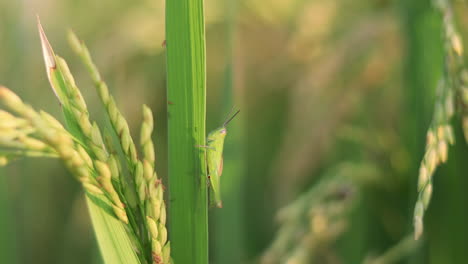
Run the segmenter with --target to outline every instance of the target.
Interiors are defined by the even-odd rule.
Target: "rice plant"
[[[334,263],[338,262],[337,258],[330,249],[347,232],[353,228],[351,217],[357,206],[364,197],[363,191],[369,183],[375,180],[381,172],[373,165],[364,163],[360,164],[352,162],[343,162],[331,168],[308,190],[294,201],[283,208],[277,214],[276,219],[280,225],[273,241],[262,257],[260,263],[264,264],[287,263],[305,264],[310,263]],[[397,263],[411,254],[420,243],[413,240],[409,235],[396,245],[379,256],[369,255],[360,263],[371,264],[384,264]]]
[[[55,54],[38,19],[38,25],[47,76],[53,91],[63,111],[65,126],[45,112],[36,110],[24,102],[12,91],[2,86],[0,96],[6,108],[0,115],[2,127],[0,164],[5,165],[15,159],[25,156],[59,158],[80,183],[85,191],[89,210],[101,252],[106,263],[142,263],[165,264],[172,263],[170,243],[168,239],[166,205],[163,194],[165,188],[155,169],[155,153],[152,135],[154,125],[152,112],[148,106],[142,106],[143,120],[141,125],[139,150],[131,134],[128,123],[117,106],[116,102],[102,78],[85,44],[71,31],[68,36],[71,47],[81,60],[90,75],[105,111],[110,126],[99,125],[90,118],[86,103],[64,59]],[[175,261],[179,263],[208,263],[208,219],[207,180],[204,150],[195,146],[205,144],[205,50],[203,1],[195,1],[194,5],[186,3],[169,3],[166,10],[167,28],[167,50],[168,102],[171,102],[169,126],[170,139],[169,160],[171,183],[172,218],[171,234],[176,242],[173,246]],[[186,16],[179,15],[187,12]]]
[[[463,131],[467,135],[468,74],[464,62],[468,20],[462,18],[468,9],[465,1],[446,0],[378,1],[359,0],[223,1],[48,1],[44,2],[0,1],[0,81],[5,86],[0,93],[0,163],[8,166],[0,171],[0,263],[101,263],[100,251],[106,263],[224,263],[318,263],[323,264],[464,263],[468,256],[464,246],[467,242],[466,177],[468,148],[464,146]],[[227,131],[221,187],[223,209],[210,208],[210,169],[206,160],[207,132],[219,126],[232,108],[242,111]],[[48,75],[44,74],[33,12],[40,13],[50,41],[42,34]],[[72,32],[68,33],[71,50],[52,36],[52,29],[61,32],[66,24],[74,28],[86,45]],[[54,51],[66,58],[69,66]]]
[[[263,256],[261,262],[263,264],[288,263],[328,263],[330,257],[327,248],[338,239],[347,228],[348,223],[345,218],[352,210],[359,198],[359,187],[356,180],[350,175],[358,175],[364,177],[376,174],[375,168],[364,165],[359,165],[344,163],[330,169],[317,184],[293,202],[280,210],[276,216],[281,225],[273,242]]]
[[[60,159],[83,187],[100,248],[106,263],[152,263],[156,264],[171,263],[170,248],[166,226],[166,207],[163,197],[164,186],[155,171],[155,162],[154,145],[151,136],[153,129],[153,116],[149,107],[143,106],[143,119],[140,138],[141,155],[139,155],[127,123],[117,106],[105,83],[102,79],[86,47],[73,33],[69,34],[70,44],[88,70],[93,80],[112,129],[104,129],[90,118],[86,103],[64,59],[55,54],[38,20],[38,25],[47,75],[53,90],[62,108],[66,124],[65,126],[52,116],[45,112],[36,110],[31,106],[24,102],[12,91],[4,87],[0,87],[0,99],[6,109],[0,112],[1,163],[4,165],[20,157],[47,157]]]
[[[468,124],[466,115],[467,97],[467,72],[463,60],[463,45],[456,26],[451,0],[439,0],[433,2],[435,7],[440,13],[443,18],[443,33],[445,46],[444,53],[444,57],[445,65],[442,78],[439,82],[435,107],[432,123],[427,133],[426,140],[426,149],[423,160],[420,166],[418,184],[418,189],[419,195],[414,210],[414,235],[416,240],[423,234],[423,219],[425,210],[428,208],[433,192],[432,177],[437,167],[441,164],[446,162],[448,158],[448,146],[454,144],[454,134],[451,122],[455,112],[456,103],[460,101],[460,110],[463,122],[462,123],[465,133],[465,138],[467,139]]]

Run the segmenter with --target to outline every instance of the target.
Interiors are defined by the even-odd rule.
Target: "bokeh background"
[[[424,236],[418,243],[412,240],[412,218],[419,163],[424,152],[425,136],[433,111],[435,88],[443,70],[441,17],[428,0],[206,0],[208,104],[208,131],[220,125],[232,107],[242,109],[239,117],[230,124],[225,155],[225,170],[223,175],[224,209],[211,211],[211,263],[331,263],[424,263],[447,264],[468,263],[468,204],[467,149],[460,128],[456,125],[457,144],[450,149],[449,160],[435,175],[433,200],[426,215]],[[167,151],[164,31],[164,1],[60,0],[0,0],[0,83],[10,88],[35,107],[61,117],[59,106],[47,82],[35,20],[38,14],[56,52],[66,59],[88,103],[92,118],[102,120],[102,109],[88,76],[67,44],[66,33],[70,27],[85,41],[136,135],[141,118],[141,104],[146,103],[155,111],[156,125],[157,171],[164,179],[167,174]],[[81,189],[58,161],[45,159],[24,159],[0,169],[0,263],[101,263]],[[468,37],[468,10],[464,1],[453,1],[462,38]]]

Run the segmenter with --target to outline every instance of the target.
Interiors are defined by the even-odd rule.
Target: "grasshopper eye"
[[[220,130],[221,135],[222,134],[226,134],[226,132],[227,132],[225,128],[221,129],[223,130]]]

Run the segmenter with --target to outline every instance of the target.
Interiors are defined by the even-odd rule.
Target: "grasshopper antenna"
[[[231,117],[231,115],[234,111],[235,109],[233,105],[227,114],[225,118],[226,121],[229,117],[230,115]]]
[[[241,111],[239,110],[237,110],[230,118],[223,123],[223,127],[226,127],[227,124],[233,120],[236,115]]]

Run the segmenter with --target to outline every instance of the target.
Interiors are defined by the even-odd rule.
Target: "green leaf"
[[[168,145],[170,202],[170,218],[171,252],[175,263],[183,263],[204,264],[208,263],[208,213],[206,164],[204,150],[195,146],[205,145],[206,83],[205,39],[204,11],[203,0],[177,0],[166,2],[167,93],[169,102],[168,109]]]
[[[87,197],[87,202],[92,222],[104,262],[108,264],[136,264],[140,263],[136,254],[132,246],[132,243],[126,231],[123,223],[105,212],[102,208],[98,206]]]

